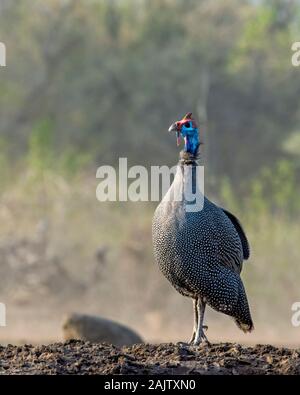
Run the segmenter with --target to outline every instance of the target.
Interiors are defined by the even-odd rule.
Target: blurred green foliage
[[[39,175],[43,173],[47,170],[51,168],[54,159],[53,156],[53,135],[51,122],[48,120],[42,120],[37,123],[33,128],[30,134],[29,138],[28,161],[29,167],[35,172]]]
[[[37,180],[40,181],[40,178],[44,176],[45,172],[57,173],[70,179],[75,176],[85,168],[91,161],[91,157],[88,152],[81,152],[77,147],[66,147],[62,152],[57,154],[54,147],[53,134],[53,124],[48,118],[43,120],[39,121],[32,131],[29,137],[29,144],[27,160],[29,169]]]
[[[249,184],[249,189],[246,195],[241,197],[236,195],[232,186],[228,178],[221,179],[220,198],[226,206],[239,213],[250,221],[253,220],[254,222],[261,216],[267,216],[272,217],[275,213],[276,216],[285,218],[289,220],[297,219],[300,214],[300,188],[296,181],[296,169],[290,161],[282,159],[277,162],[272,168],[264,167],[260,172],[257,177],[252,180]]]
[[[49,170],[68,177],[102,164],[117,164],[118,157],[129,157],[129,164],[174,164],[178,155],[174,140],[166,131],[170,123],[192,110],[199,120],[206,167],[207,190],[216,196],[226,196],[245,203],[252,199],[256,206],[269,205],[271,211],[289,209],[292,213],[298,206],[299,156],[294,143],[298,138],[300,117],[299,70],[291,65],[291,43],[298,40],[300,35],[300,7],[299,2],[230,0],[223,2],[205,0],[92,0],[87,2],[80,0],[38,0],[13,2],[0,0],[0,37],[6,44],[8,51],[8,66],[0,73],[0,86],[1,186],[7,182],[9,169],[24,169],[24,164],[40,176]]]
[[[291,44],[300,39],[300,3],[295,0],[88,0],[0,0],[0,38],[7,46],[7,67],[0,70],[0,203],[1,239],[34,238],[43,228],[46,247],[60,257],[68,272],[79,279],[93,272],[93,255],[100,245],[110,247],[109,265],[102,267],[97,289],[88,302],[77,295],[72,298],[77,310],[91,308],[115,319],[134,322],[150,336],[155,333],[160,341],[174,331],[182,337],[182,331],[189,332],[191,316],[185,300],[174,292],[152,264],[151,229],[152,205],[141,203],[99,203],[95,197],[97,167],[104,164],[118,165],[118,157],[128,157],[128,165],[174,165],[178,155],[175,138],[167,133],[168,125],[192,110],[199,121],[205,167],[205,189],[208,196],[239,217],[249,238],[252,254],[243,274],[254,315],[257,331],[269,341],[269,330],[277,331],[280,342],[291,336],[290,306],[299,296],[298,278],[300,274],[298,245],[300,234],[299,222],[300,212],[300,104],[299,85],[300,69],[291,66]],[[59,305],[65,310],[67,298],[58,295]],[[156,312],[163,312],[160,327],[155,320]],[[22,280],[10,290],[14,296]],[[50,299],[46,303],[41,299],[43,312]],[[39,301],[34,287],[35,302]]]

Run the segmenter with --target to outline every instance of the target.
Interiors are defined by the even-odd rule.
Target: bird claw
[[[192,336],[189,342],[189,345],[199,345],[202,341],[203,339],[209,346],[210,344],[203,330],[207,331],[208,330],[208,326],[207,325],[203,325],[202,328],[202,332],[200,337],[196,342],[195,340],[196,336],[196,332],[194,331]]]
[[[191,344],[192,343],[181,342],[177,342],[177,345],[180,347],[185,347]]]
[[[193,332],[192,336],[189,342],[189,345],[193,345],[195,337],[195,332]]]
[[[201,331],[199,335],[200,336],[195,336],[195,337],[192,344],[195,346],[197,346],[204,343],[208,345],[209,346],[211,345],[206,336],[203,330],[203,329],[207,330],[208,328],[207,326],[203,326]]]
[[[200,338],[198,341],[194,341],[193,345],[196,346],[204,345],[211,346],[211,344],[205,336],[205,338],[204,337]]]

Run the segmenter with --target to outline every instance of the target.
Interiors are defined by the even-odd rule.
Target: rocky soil
[[[95,344],[79,341],[71,340],[64,343],[57,343],[50,345],[33,346],[29,345],[17,346],[9,345],[4,347],[0,346],[0,374],[121,374],[206,374],[223,375],[256,374],[300,374],[300,349],[277,348],[270,345],[258,345],[254,347],[248,347],[230,343],[208,345],[203,345],[199,347],[189,346],[185,344],[161,344],[157,345],[145,344],[140,344],[129,347],[118,348],[107,344]]]

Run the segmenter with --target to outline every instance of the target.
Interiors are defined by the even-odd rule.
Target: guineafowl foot
[[[189,342],[190,345],[194,345],[194,342],[196,334],[196,330],[194,330],[191,338]],[[203,325],[202,328],[206,331],[208,330],[208,326],[207,325]]]
[[[189,343],[191,346],[194,342],[195,336],[195,332],[193,332],[192,336],[189,342]]]
[[[177,342],[176,344],[180,347],[184,348],[190,345],[189,343],[183,342]]]
[[[210,343],[207,338],[207,337],[203,331],[208,329],[208,327],[204,325],[203,327],[202,325],[202,330],[201,330],[198,332],[198,336],[196,336],[191,344],[196,345],[200,345],[202,343],[207,343],[205,344],[210,345]]]
[[[208,344],[210,344],[204,332],[204,328],[206,331],[208,327],[203,324],[204,322],[204,318],[206,303],[205,299],[199,297],[197,300],[197,305],[198,317],[199,317],[197,330],[195,332],[195,336],[193,340],[193,345],[198,345],[203,342],[205,342]]]
[[[193,299],[193,303],[194,317],[194,326],[192,336],[189,342],[189,343],[191,346],[194,342],[198,326],[198,297],[197,297]]]

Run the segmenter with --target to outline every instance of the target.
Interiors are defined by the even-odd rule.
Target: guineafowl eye
[[[190,122],[187,122],[183,125],[187,128],[190,128]]]

